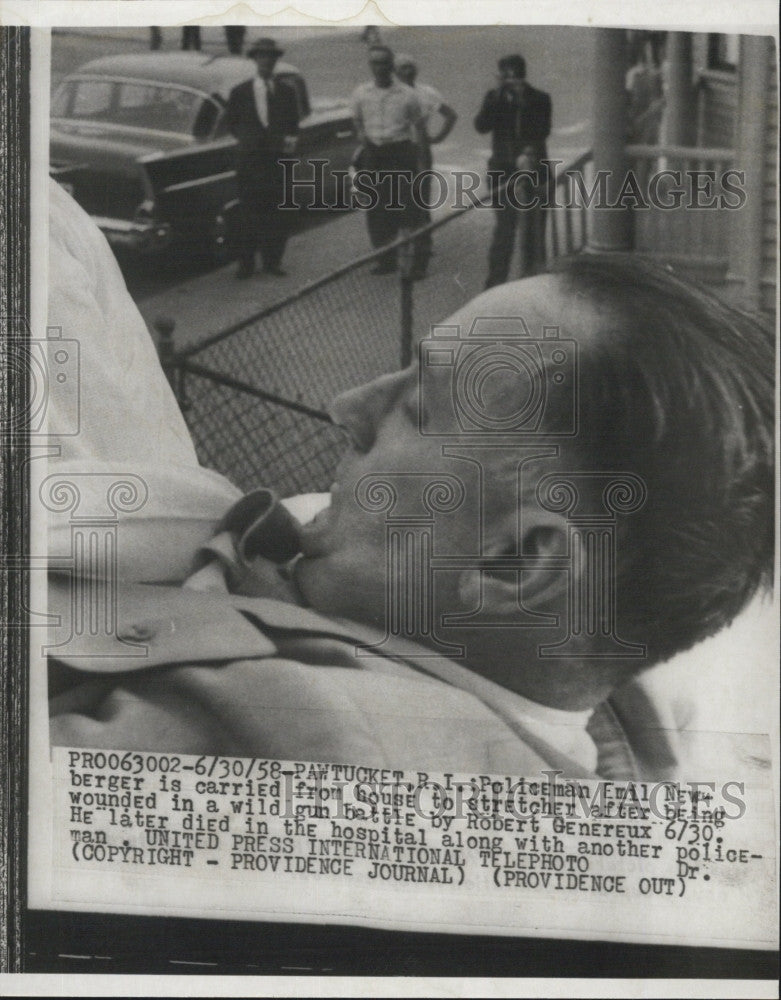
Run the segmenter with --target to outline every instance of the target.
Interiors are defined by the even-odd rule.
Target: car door
[[[219,99],[204,95],[202,104],[195,117],[193,125],[193,142],[186,148],[169,153],[155,154],[142,158],[140,162],[151,185],[157,217],[170,223],[180,242],[185,244],[184,250],[192,255],[202,255],[204,251],[218,260],[225,255],[230,238],[229,215],[235,206],[237,197],[236,170],[236,140],[223,128],[223,105]]]

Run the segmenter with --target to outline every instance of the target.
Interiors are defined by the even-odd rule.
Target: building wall
[[[771,311],[775,309],[776,294],[777,244],[778,220],[778,158],[777,154],[778,132],[777,58],[772,46],[770,46],[771,69],[767,97],[765,151],[765,166],[763,204],[762,262],[761,289],[763,308]]]
[[[745,171],[748,200],[728,226],[729,238],[719,240],[728,256],[725,290],[732,301],[751,310],[761,309],[773,313],[776,307],[777,228],[778,222],[777,170],[778,114],[776,53],[773,39],[741,35],[735,70],[707,68],[708,35],[699,35],[694,44],[695,79],[701,80],[698,146],[734,149],[734,168]],[[760,83],[764,71],[759,60],[767,58],[765,81]]]
[[[694,80],[698,93],[698,145],[713,148],[734,148],[737,140],[737,129],[739,94],[739,74],[737,69],[714,68],[709,61],[709,34],[697,33],[693,37],[692,52]]]
[[[738,104],[738,83],[736,74],[722,71],[704,70],[699,79],[699,145],[706,147],[733,148],[736,141],[736,132]]]

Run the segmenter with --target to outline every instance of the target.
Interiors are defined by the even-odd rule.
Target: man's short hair
[[[405,66],[409,66],[417,70],[417,63],[411,55],[400,53],[395,56],[394,62],[397,69]]]
[[[526,75],[526,63],[524,58],[519,53],[502,57],[498,62],[498,66],[499,70],[509,69],[513,71],[514,75],[520,79],[525,79]]]
[[[738,614],[759,589],[772,583],[774,540],[774,351],[772,334],[752,318],[730,307],[707,291],[683,281],[667,270],[630,255],[580,254],[554,267],[570,292],[587,297],[603,316],[598,336],[580,346],[580,423],[572,457],[583,468],[632,472],[644,480],[648,495],[643,508],[622,520],[617,539],[617,618],[623,638],[635,636],[648,647],[649,663],[664,660],[720,630]]]
[[[394,61],[394,55],[392,50],[387,45],[372,45],[369,49],[369,59],[375,56],[382,55],[393,65]]]

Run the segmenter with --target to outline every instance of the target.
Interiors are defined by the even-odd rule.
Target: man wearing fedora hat
[[[273,76],[275,64],[283,52],[271,38],[260,38],[249,47],[247,55],[257,63],[257,73],[255,77],[236,86],[229,95],[226,111],[227,126],[238,141],[237,178],[241,207],[238,241],[240,262],[237,277],[248,278],[255,272],[255,250],[260,251],[264,273],[279,276],[285,275],[280,265],[286,244],[289,214],[278,209],[284,200],[284,172],[279,159],[293,154],[297,141],[299,114],[296,94],[291,87]]]

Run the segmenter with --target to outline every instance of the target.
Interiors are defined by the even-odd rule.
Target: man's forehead
[[[555,275],[541,275],[497,286],[479,295],[443,322],[442,327],[452,327],[462,338],[484,331],[486,336],[495,335],[499,337],[508,330],[515,319],[520,332],[525,327],[533,338],[541,337],[544,327],[563,327],[572,322],[574,304],[571,295],[565,289],[560,278]]]
[[[414,392],[418,397],[422,423],[431,435],[481,434],[503,439],[508,434],[571,435],[577,396],[579,347],[597,336],[602,324],[600,313],[588,297],[576,295],[558,275],[542,275],[493,288],[476,298],[443,322],[432,327],[427,338],[420,343],[415,363],[407,373],[407,406]]]
[[[429,344],[436,348],[441,340],[443,348],[449,349],[457,342],[484,346],[487,351],[493,341],[500,347],[500,342],[521,338],[531,341],[542,341],[559,337],[575,340],[580,348],[599,337],[599,331],[608,318],[588,297],[569,291],[560,276],[547,274],[507,283],[482,293],[446,319],[432,326],[422,348]],[[409,388],[417,387],[420,380],[420,354],[416,353],[411,366],[406,371],[406,383]],[[452,368],[444,363],[438,372],[429,362],[426,366],[433,380],[437,373],[442,377],[436,381],[452,381]],[[495,386],[500,387],[505,379],[499,374]]]

